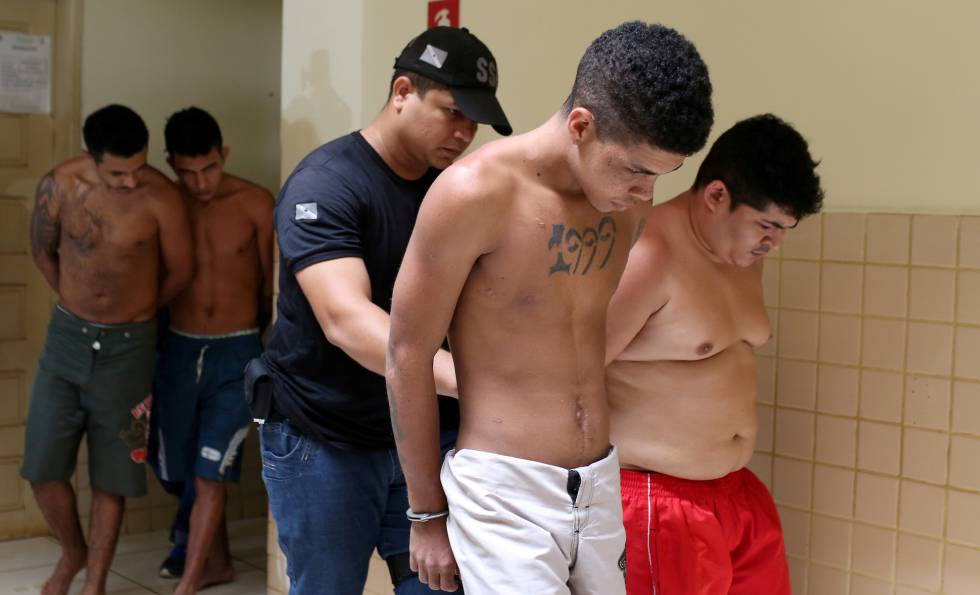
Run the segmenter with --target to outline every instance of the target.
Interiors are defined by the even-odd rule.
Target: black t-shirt
[[[320,146],[302,160],[284,184],[275,207],[275,224],[280,252],[278,315],[263,356],[273,376],[274,408],[305,432],[318,438],[363,446],[389,448],[394,446],[384,378],[366,369],[327,340],[294,274],[315,263],[346,257],[362,258],[370,280],[372,303],[390,313],[393,286],[423,198],[439,171],[430,169],[420,180],[408,181],[397,176],[357,131]],[[458,406],[454,399],[439,397],[442,427],[458,427]]]

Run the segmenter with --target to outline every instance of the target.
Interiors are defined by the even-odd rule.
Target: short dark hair
[[[167,120],[164,131],[166,151],[172,156],[176,154],[188,156],[195,156],[206,155],[214,148],[221,152],[223,145],[222,135],[217,121],[205,110],[192,106],[174,113]]]
[[[393,91],[393,84],[398,77],[403,76],[407,77],[412,83],[416,91],[420,98],[424,98],[425,94],[431,90],[449,90],[448,86],[415,72],[402,69],[395,69],[389,82],[389,88],[388,99],[391,98]]]
[[[693,44],[675,30],[664,26],[633,21],[624,23],[603,33],[588,48],[580,61],[571,92],[564,105],[564,114],[579,106],[590,110],[595,118],[598,138],[625,144],[644,142],[666,151],[686,156],[695,153],[705,145],[713,120],[711,98],[712,88],[707,68]]]
[[[797,220],[820,211],[824,195],[815,169],[819,163],[813,160],[809,152],[807,141],[791,125],[772,114],[762,114],[740,121],[724,133],[716,140],[699,168],[693,189],[701,189],[713,180],[720,180],[725,184],[731,197],[731,209],[743,203],[761,212],[773,203]]]
[[[83,126],[83,136],[87,150],[92,155],[96,162],[100,162],[106,152],[122,157],[131,157],[146,148],[148,143],[148,130],[141,117],[128,107],[112,103],[92,113],[85,120]]]

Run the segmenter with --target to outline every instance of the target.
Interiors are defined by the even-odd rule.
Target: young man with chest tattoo
[[[604,371],[605,312],[653,195],[654,184],[704,145],[712,120],[708,71],[693,45],[672,29],[631,21],[604,33],[588,48],[579,65],[572,91],[563,107],[540,127],[520,136],[491,143],[447,170],[434,184],[426,198],[395,285],[387,373],[395,436],[409,488],[412,563],[432,589],[453,590],[458,572],[467,594],[624,593],[624,578],[619,565],[624,546],[616,450],[610,447]],[[448,331],[458,381],[461,421],[456,452],[448,455],[440,476],[436,392],[431,363]]]

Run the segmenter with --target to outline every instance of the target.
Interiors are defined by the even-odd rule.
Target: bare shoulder
[[[237,176],[226,173],[223,182],[222,194],[228,196],[233,207],[242,212],[257,226],[271,225],[275,201],[271,193],[261,186]]]
[[[223,191],[228,194],[234,196],[236,200],[248,208],[259,210],[272,209],[274,205],[274,198],[270,192],[265,188],[255,183],[235,175],[226,173],[224,182],[228,185]]]
[[[175,200],[181,200],[181,194],[177,185],[159,170],[152,166],[147,164],[141,173],[141,181],[144,188],[144,194],[152,200],[166,203]]]
[[[458,208],[492,209],[490,212],[507,209],[521,181],[520,173],[515,164],[519,161],[516,148],[509,144],[510,139],[503,139],[486,144],[449,167],[434,182],[426,198],[426,202],[430,201],[451,204]]]
[[[89,154],[83,153],[62,162],[55,166],[44,178],[49,178],[62,192],[72,192],[81,185],[94,184],[98,181],[94,160]]]
[[[226,172],[225,171],[219,192],[228,195],[240,195],[249,200],[254,200],[261,201],[267,199],[272,199],[271,193],[265,188],[260,185],[239,176]]]
[[[56,176],[78,176],[85,175],[89,172],[94,172],[95,166],[95,161],[90,155],[84,153],[68,159],[60,163],[51,169],[51,173]]]
[[[152,166],[146,165],[141,173],[142,193],[150,208],[161,222],[165,219],[169,220],[182,214],[186,214],[185,202],[179,187],[160,171]]]
[[[672,254],[670,236],[672,227],[678,224],[676,220],[676,213],[670,202],[655,206],[650,210],[645,219],[641,224],[643,226],[638,239],[630,252],[629,268],[634,269],[640,267],[645,271],[662,276],[664,269],[670,262]]]

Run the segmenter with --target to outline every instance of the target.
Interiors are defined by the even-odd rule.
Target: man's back
[[[606,307],[625,264],[629,248],[645,206],[621,213],[598,213],[583,196],[554,190],[526,138],[499,140],[456,165],[468,171],[449,179],[481,190],[477,208],[493,223],[480,235],[485,243],[462,288],[449,332],[460,390],[461,426],[458,448],[472,448],[571,468],[603,458],[609,447],[602,361]],[[422,209],[440,209],[438,202]]]
[[[608,370],[612,440],[620,450],[621,465],[626,468],[650,470],[685,478],[712,479],[743,467],[751,456],[755,442],[756,363],[753,348],[769,340],[770,328],[761,293],[761,263],[746,269],[712,260],[693,234],[685,201],[676,199],[652,209],[647,228],[634,249],[620,292],[609,308],[615,318],[619,300],[633,300],[630,310],[645,308],[647,318],[634,338],[625,346],[609,345],[618,354]],[[620,321],[610,319],[611,329]]]
[[[61,228],[58,250],[60,302],[65,308],[81,318],[104,323],[117,323],[148,320],[154,316],[157,305],[161,258],[160,232],[161,218],[183,217],[183,209],[176,186],[157,170],[147,165],[138,172],[141,185],[126,193],[109,192],[99,182],[93,159],[86,155],[62,163],[53,170],[52,199],[57,202]]]
[[[265,285],[271,282],[272,197],[266,190],[241,178],[226,173],[215,196],[205,202],[185,195],[184,200],[189,212],[195,247],[195,271],[192,280],[171,304],[171,324],[175,329],[190,333],[215,335],[259,327],[260,306],[267,307],[261,300],[271,294],[271,283],[267,293]]]

